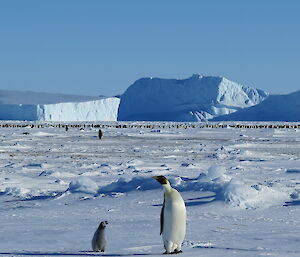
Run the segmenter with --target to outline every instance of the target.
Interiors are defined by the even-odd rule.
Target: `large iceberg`
[[[180,80],[176,79],[144,78],[138,80],[128,88],[121,98],[118,114],[118,121],[206,121],[218,116],[232,113],[238,110],[258,104],[268,97],[268,94],[262,90],[247,87],[231,81],[223,77],[207,76],[201,76],[196,74],[189,78]]]
[[[58,94],[39,93],[33,92],[10,91],[0,90],[0,120],[18,120],[41,121],[117,121],[117,115],[120,99],[116,97],[104,97],[82,96],[78,96]]]

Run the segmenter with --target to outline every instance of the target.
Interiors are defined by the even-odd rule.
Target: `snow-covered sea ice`
[[[300,164],[300,132],[296,129],[279,129],[211,128],[168,126],[164,123],[151,123],[151,129],[143,123],[134,122],[124,128],[117,123],[102,123],[103,139],[98,139],[98,128],[92,126],[83,128],[69,126],[68,132],[62,127],[56,127],[51,123],[33,123],[34,125],[43,124],[43,127],[31,126],[8,128],[0,128],[1,145],[0,150],[0,256],[94,256],[90,244],[94,232],[101,220],[107,220],[110,224],[107,228],[107,256],[159,255],[164,251],[159,233],[159,219],[163,193],[159,184],[150,177],[157,175],[166,176],[183,197],[187,208],[187,233],[183,245],[183,256],[229,257],[236,256],[300,256],[300,198],[299,170]],[[15,122],[21,126],[25,123]]]

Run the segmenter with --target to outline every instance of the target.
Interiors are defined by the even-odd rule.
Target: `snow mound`
[[[264,91],[246,87],[221,77],[194,75],[187,79],[180,80],[172,79],[148,78],[143,78],[138,80],[126,90],[126,92],[122,95],[118,113],[118,120],[123,121],[200,121],[212,119],[214,117],[231,113],[243,108],[255,105],[264,100],[268,95]]]
[[[289,199],[289,194],[281,191],[278,191],[270,187],[258,185],[248,185],[243,182],[236,179],[232,179],[225,189],[224,193],[225,201],[235,207],[239,207],[245,209],[263,207],[267,207],[277,203],[284,203],[285,199]]]
[[[30,194],[30,190],[26,188],[16,187],[6,187],[4,191],[2,192],[0,192],[0,195],[6,195],[15,197],[19,198],[23,198],[28,196]]]
[[[202,180],[204,179],[210,181],[214,180],[227,181],[228,181],[229,177],[225,175],[226,170],[223,166],[213,165],[208,169],[208,171],[205,177],[206,178],[202,178]]]
[[[68,190],[69,191],[72,193],[80,193],[91,194],[96,195],[98,191],[99,187],[98,186],[94,181],[87,177],[78,177],[70,182]]]
[[[59,136],[56,134],[54,134],[40,131],[32,134],[34,136],[40,137],[44,137]]]

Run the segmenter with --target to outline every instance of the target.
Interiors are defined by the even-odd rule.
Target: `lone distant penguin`
[[[181,247],[185,236],[186,230],[186,209],[184,201],[179,193],[176,189],[172,188],[168,180],[163,176],[154,176],[153,178],[157,180],[164,188],[164,199],[163,206],[161,211],[160,220],[160,233],[162,236],[165,250],[166,250],[165,254],[176,254],[182,252]]]
[[[109,223],[106,221],[102,221],[99,225],[95,233],[94,234],[92,241],[92,247],[93,251],[98,252],[104,252],[106,248],[106,244],[105,231],[106,225]]]
[[[100,130],[99,128],[98,135],[99,140],[101,140],[103,135],[102,130],[101,132],[101,128]]]

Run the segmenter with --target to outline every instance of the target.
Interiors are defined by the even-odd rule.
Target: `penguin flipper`
[[[160,236],[163,232],[164,222],[164,216],[163,212],[164,214],[165,201],[164,199],[163,205],[161,210],[160,219]]]

